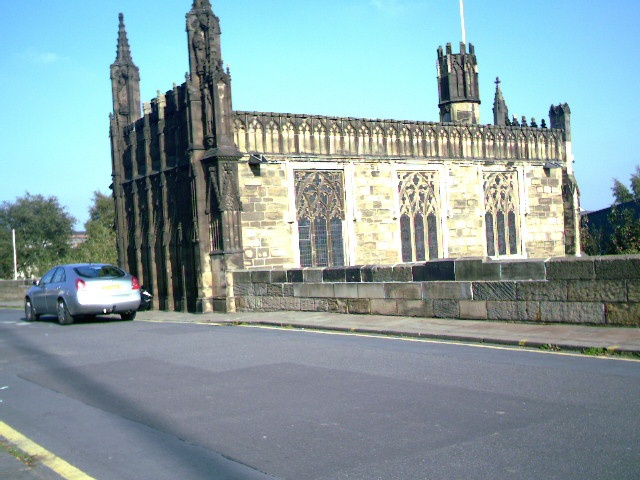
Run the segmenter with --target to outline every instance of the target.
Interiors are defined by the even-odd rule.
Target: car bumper
[[[107,296],[102,295],[98,297],[91,295],[78,295],[74,302],[68,302],[67,307],[72,315],[88,315],[118,313],[123,313],[137,310],[141,301],[139,293],[136,294]]]

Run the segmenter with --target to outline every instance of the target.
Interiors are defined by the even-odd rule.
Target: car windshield
[[[90,265],[86,266],[75,267],[74,270],[79,276],[86,278],[119,278],[125,276],[125,272],[114,266],[108,265]]]

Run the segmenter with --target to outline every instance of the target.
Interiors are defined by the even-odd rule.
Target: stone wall
[[[7,304],[21,303],[23,300],[26,292],[33,282],[32,280],[0,280],[0,303]]]
[[[238,311],[307,311],[484,320],[607,325],[614,326],[640,326],[640,255],[575,258],[568,257],[543,260],[495,261],[468,258],[431,261],[426,263],[388,266],[363,266],[336,268],[305,268],[234,271],[233,275],[235,304]]]
[[[485,189],[483,177],[497,171],[515,175],[517,219],[518,257],[541,258],[565,255],[565,223],[562,190],[562,168],[546,169],[542,166],[519,162],[509,165],[491,165],[445,160],[439,162],[411,159],[294,156],[267,154],[263,163],[250,165],[248,155],[238,164],[241,202],[243,206],[242,221],[245,268],[300,266],[298,255],[298,225],[296,216],[293,171],[327,170],[344,172],[345,219],[344,224],[345,254],[346,264],[394,264],[402,261],[399,212],[401,207],[398,192],[398,173],[403,172],[433,172],[438,186],[437,209],[440,259],[487,255],[485,217],[485,211],[489,189]]]

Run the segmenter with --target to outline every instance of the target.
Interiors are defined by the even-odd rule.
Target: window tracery
[[[398,173],[398,185],[400,209],[401,254],[403,262],[422,261],[439,257],[439,218],[438,171],[407,171]]]
[[[343,171],[295,170],[294,174],[296,217],[298,222],[300,261],[302,267],[344,266],[345,262],[344,252],[343,227],[345,216]]]
[[[487,253],[490,256],[514,255],[519,253],[519,235],[517,195],[518,189],[516,171],[510,172],[485,172],[483,178],[485,199],[485,225],[486,231]]]

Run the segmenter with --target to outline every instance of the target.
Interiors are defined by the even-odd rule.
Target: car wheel
[[[122,320],[130,321],[128,320],[134,320],[136,315],[136,311],[128,311],[130,312],[121,313],[120,315]]]
[[[26,297],[25,302],[25,319],[28,323],[29,322],[39,319],[40,315],[36,314],[30,299]]]
[[[60,299],[58,301],[57,309],[58,323],[61,325],[69,325],[73,323],[74,317],[70,313],[68,309],[64,300]]]

